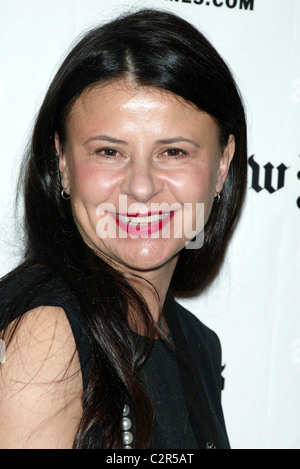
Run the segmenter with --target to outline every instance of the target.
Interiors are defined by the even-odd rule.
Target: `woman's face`
[[[140,87],[129,81],[119,80],[93,86],[81,95],[73,106],[67,121],[67,138],[64,146],[56,139],[62,183],[66,193],[70,193],[74,218],[85,241],[102,257],[121,270],[145,271],[168,268],[174,269],[180,251],[202,226],[208,218],[216,191],[221,192],[234,151],[234,138],[230,136],[227,147],[221,151],[218,136],[218,128],[214,120],[207,114],[198,110],[176,95],[154,87]]]

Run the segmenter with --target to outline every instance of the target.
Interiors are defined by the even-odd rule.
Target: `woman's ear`
[[[235,152],[235,139],[233,134],[230,134],[228,140],[227,144],[221,156],[219,166],[217,181],[216,188],[216,192],[219,193],[221,192],[224,184],[226,180],[231,162]]]
[[[59,168],[61,180],[62,187],[65,193],[68,194],[70,193],[69,180],[68,168],[65,154],[64,154],[62,145],[59,139],[57,132],[55,134],[55,145],[56,151],[59,161]]]

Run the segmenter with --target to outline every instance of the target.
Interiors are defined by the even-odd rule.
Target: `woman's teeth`
[[[127,224],[144,225],[146,225],[154,223],[159,222],[166,218],[170,215],[170,213],[167,213],[163,214],[159,214],[148,216],[141,217],[139,216],[132,217],[120,215],[118,213],[117,217],[120,219],[119,220]]]

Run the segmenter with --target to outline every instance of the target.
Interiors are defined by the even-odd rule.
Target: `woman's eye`
[[[94,152],[98,155],[103,156],[107,158],[113,158],[119,155],[119,152],[113,149],[109,148],[103,148],[98,150],[97,150]]]
[[[187,156],[187,152],[184,151],[180,149],[176,148],[171,148],[173,149],[168,149],[162,154],[172,158],[179,158]]]

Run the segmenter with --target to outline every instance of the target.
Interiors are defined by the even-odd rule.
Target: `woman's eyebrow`
[[[200,148],[199,144],[198,144],[192,140],[186,138],[180,137],[175,137],[177,138],[163,139],[157,140],[156,143],[166,145],[175,143],[186,142],[191,144],[197,148],[200,149]]]
[[[92,137],[87,140],[83,143],[84,147],[85,145],[92,141],[99,141],[97,140],[106,141],[111,143],[120,144],[128,144],[128,142],[122,140],[106,135],[101,135],[93,137]]]
[[[195,141],[182,137],[178,137],[167,139],[162,139],[156,140],[155,144],[165,145],[177,143],[184,142],[192,144],[195,148],[199,149],[201,147]],[[106,135],[97,135],[99,136],[91,137],[83,143],[84,146],[90,142],[93,141],[106,141],[110,143],[128,145],[128,142]]]

